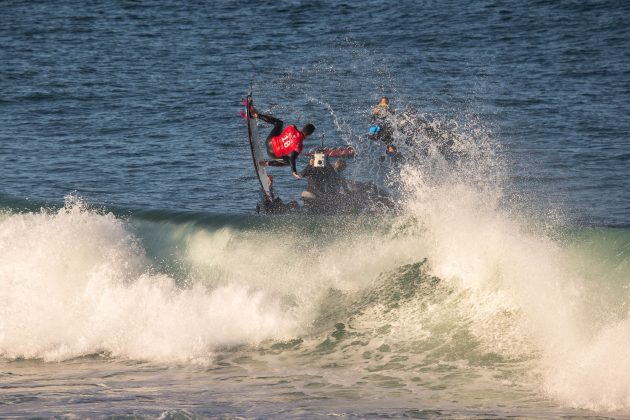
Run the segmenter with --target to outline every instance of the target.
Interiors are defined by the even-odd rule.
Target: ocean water
[[[630,409],[630,111],[630,5],[623,2],[382,2],[303,1],[186,3],[113,1],[0,2],[0,416],[255,417],[630,417]],[[397,212],[377,215],[265,216],[254,213],[260,195],[239,110],[251,83],[257,107],[297,125],[312,121],[318,129],[307,145],[354,145],[359,155],[348,162],[347,178],[374,183],[391,194]],[[384,147],[365,138],[371,109],[383,94],[397,111],[394,142],[408,159],[399,165],[382,158]],[[276,191],[285,201],[297,200],[306,183],[292,178],[287,168],[272,168]],[[438,137],[452,140],[456,159],[446,159],[420,121],[428,121]]]

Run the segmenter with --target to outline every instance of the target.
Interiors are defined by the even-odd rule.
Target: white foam
[[[378,233],[343,235],[322,246],[316,238],[300,235],[299,229],[288,235],[284,229],[279,240],[270,240],[270,232],[224,228],[214,231],[174,226],[172,230],[156,224],[152,227],[173,238],[163,240],[180,253],[173,256],[176,264],[184,262],[189,277],[178,281],[156,270],[127,223],[110,214],[100,214],[74,199],[59,211],[6,215],[0,220],[0,354],[6,357],[42,358],[46,360],[59,360],[104,351],[114,356],[153,361],[210,361],[214,349],[225,346],[256,343],[269,339],[293,338],[306,331],[317,316],[322,297],[332,288],[353,292],[371,283],[381,272],[413,260],[416,249],[405,245],[405,239],[384,238]]]
[[[630,320],[626,319],[601,328],[590,340],[583,341],[578,349],[549,355],[545,386],[548,392],[571,406],[585,408],[593,410],[620,410],[630,408],[630,359],[627,352],[630,347]]]
[[[442,173],[438,181],[420,167],[408,167],[403,170],[402,180],[405,184],[407,213],[414,216],[423,227],[428,255],[434,274],[469,292],[469,302],[462,305],[467,317],[476,320],[472,328],[488,349],[508,356],[529,355],[538,359],[538,369],[532,376],[542,376],[541,388],[564,404],[596,410],[630,409],[630,367],[627,356],[630,340],[630,324],[627,318],[620,319],[599,302],[596,289],[597,281],[584,279],[566,250],[560,244],[531,228],[515,214],[500,207],[501,185],[479,185],[477,177],[468,177],[468,173]],[[500,319],[506,311],[518,316],[518,322],[506,331],[504,323],[488,321]],[[593,311],[593,305],[602,306]]]
[[[273,337],[294,336],[296,322],[282,310],[279,300],[264,291],[240,284],[226,284],[210,289],[198,282],[188,289],[179,288],[172,278],[155,272],[125,223],[110,214],[102,214],[89,210],[79,202],[72,200],[64,208],[56,212],[42,210],[35,214],[5,215],[0,222],[0,354],[6,357],[42,358],[46,360],[61,360],[77,356],[104,351],[116,356],[144,360],[171,361],[208,361],[213,349],[220,346],[254,343]]]

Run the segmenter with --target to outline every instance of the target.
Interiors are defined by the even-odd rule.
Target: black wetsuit
[[[280,159],[284,162],[268,162],[269,166],[283,166],[290,163],[293,172],[297,173],[296,161],[299,155],[298,151],[293,151],[290,155],[279,157],[275,156],[272,145],[272,139],[283,132],[284,125],[283,121],[272,116],[268,115],[258,114],[258,119],[273,125],[273,128],[266,139],[267,153],[273,159]]]
[[[309,165],[302,171],[301,176],[307,178],[308,182],[307,186],[307,190],[317,196],[332,195],[339,193],[342,182],[341,176],[336,172],[332,166],[328,165],[324,167],[314,167]]]
[[[388,107],[387,108],[379,107],[380,110],[379,113],[373,114],[371,120],[371,124],[379,127],[380,129],[378,133],[374,135],[370,135],[372,139],[381,141],[388,145],[393,143],[393,128],[390,120],[394,114],[394,110]]]

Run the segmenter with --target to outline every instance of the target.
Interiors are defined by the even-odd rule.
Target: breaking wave
[[[255,217],[134,212],[125,215],[92,208],[75,197],[69,197],[62,208],[3,212],[0,218],[0,354],[5,358],[33,358],[54,361],[98,353],[112,357],[163,362],[211,363],[218,351],[245,346],[339,364],[346,362],[372,373],[385,371],[396,380],[424,383],[409,373],[419,368],[438,383],[447,383],[445,369],[464,386],[485,382],[536,390],[570,406],[598,410],[630,409],[630,365],[625,354],[630,343],[630,320],[627,310],[630,230],[624,229],[547,226],[509,204],[503,184],[506,170],[486,132],[470,126],[453,130],[456,159],[448,159],[441,148],[431,146],[431,132],[425,128],[408,131],[406,147],[424,150],[388,175],[401,197],[399,214],[380,217]],[[445,127],[422,116],[422,122],[441,132]]]

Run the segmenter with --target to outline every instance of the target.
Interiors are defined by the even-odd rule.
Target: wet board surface
[[[267,181],[267,175],[266,168],[259,163],[265,161],[265,155],[263,154],[263,150],[257,126],[257,119],[252,118],[250,110],[253,105],[252,95],[250,91],[247,97],[246,108],[246,120],[248,128],[248,139],[253,160],[255,170],[262,192],[269,199],[273,199]]]

